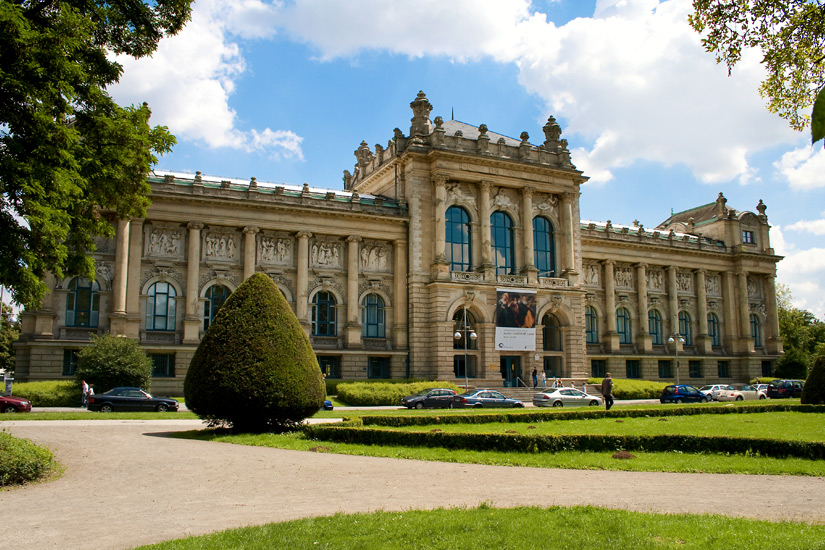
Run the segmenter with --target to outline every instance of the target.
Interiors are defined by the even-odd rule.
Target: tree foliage
[[[794,307],[791,302],[792,297],[788,288],[784,285],[777,284],[777,299],[779,323],[785,353],[777,362],[775,374],[780,377],[805,379],[816,356],[825,350],[825,322],[818,320],[811,312]]]
[[[801,404],[825,404],[825,356],[819,355],[816,359],[807,378],[802,392],[801,399]]]
[[[11,307],[4,303],[0,303],[0,369],[10,372],[14,372],[15,361],[13,343],[17,341],[20,331],[20,325],[19,320],[12,319],[12,311]]]
[[[149,201],[146,177],[158,154],[170,151],[175,140],[165,127],[149,127],[149,106],[118,107],[105,88],[119,80],[122,68],[109,54],[126,54],[138,58],[154,52],[161,37],[178,32],[189,18],[191,0],[4,0],[0,5],[0,235],[0,283],[9,288],[15,301],[29,308],[36,308],[47,289],[41,278],[47,271],[62,279],[65,274],[93,276],[94,236],[110,236],[114,231],[104,212],[123,218],[144,215]]]
[[[690,25],[703,36],[702,43],[707,51],[716,54],[717,62],[726,64],[730,73],[746,49],[753,48],[761,50],[767,75],[759,87],[760,95],[767,100],[767,109],[788,120],[791,127],[802,131],[811,121],[807,110],[812,106],[825,85],[825,5],[819,0],[693,0],[694,13],[689,18]],[[825,129],[822,125],[825,117],[825,99],[817,103],[812,115],[815,123],[812,129],[813,143],[825,136]]]
[[[115,387],[124,386],[139,387],[149,391],[151,379],[152,364],[150,359],[140,347],[137,341],[129,338],[121,337],[116,337],[107,333],[99,337],[93,336],[91,345],[82,349],[78,354],[78,361],[75,376],[78,381],[84,380],[94,387],[96,393],[107,391]]]
[[[212,425],[228,425],[241,432],[285,431],[293,428],[301,421],[319,410],[325,398],[325,389],[322,375],[310,343],[297,318],[273,281],[263,273],[257,273],[240,285],[225,302],[204,336],[191,361],[184,384],[184,391],[187,407]]]

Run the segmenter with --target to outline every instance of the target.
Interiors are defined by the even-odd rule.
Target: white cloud
[[[803,190],[810,190],[825,187],[825,150],[819,147],[806,146],[785,153],[780,160],[774,163],[774,167],[787,178],[792,188]]]
[[[802,309],[808,310],[821,319],[825,318],[825,290],[822,283],[825,279],[825,248],[809,248],[809,249],[794,251],[789,254],[778,264],[777,273],[779,282],[788,285],[791,290],[794,305]]]
[[[825,235],[825,219],[821,219],[819,220],[814,220],[810,221],[806,220],[801,220],[790,225],[785,229],[811,233],[815,235]]]
[[[166,125],[181,140],[201,142],[210,147],[225,147],[247,151],[260,151],[275,158],[304,158],[300,147],[301,139],[291,131],[270,129],[243,131],[237,127],[236,113],[229,105],[235,82],[247,69],[238,45],[230,40],[234,32],[253,37],[270,35],[275,15],[272,7],[255,0],[245,0],[233,3],[214,0],[199,0],[194,6],[192,19],[178,35],[162,40],[153,57],[136,60],[122,55],[117,59],[125,68],[120,82],[109,90],[120,104],[148,102],[152,110],[152,123]]]

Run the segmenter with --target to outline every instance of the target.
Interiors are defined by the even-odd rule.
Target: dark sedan
[[[31,412],[31,403],[28,399],[9,395],[10,396],[0,396],[0,412],[4,413]]]
[[[437,388],[435,389],[426,389],[416,394],[404,397],[401,402],[402,406],[409,408],[415,408],[419,409],[426,408],[451,408],[453,403],[453,398],[457,395],[456,392],[450,389]]]
[[[680,384],[682,385],[669,385],[663,388],[660,398],[660,403],[675,403],[677,404],[693,402],[700,402],[705,403],[709,401],[708,396],[692,385]]]
[[[802,391],[804,384],[804,380],[773,380],[769,382],[767,390],[767,397],[772,399],[801,397]]]
[[[524,406],[522,402],[518,400],[509,398],[497,391],[493,390],[486,390],[482,389],[469,392],[453,397],[453,407],[459,408],[468,407],[476,408],[497,407],[512,407],[519,408]]]
[[[140,388],[132,387],[117,387],[101,394],[92,395],[88,396],[87,406],[88,410],[104,412],[123,411],[156,411],[160,412],[173,411],[178,411],[179,405],[175,399],[163,397],[154,397]]]

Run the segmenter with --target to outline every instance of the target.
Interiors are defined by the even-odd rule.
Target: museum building
[[[527,381],[534,366],[552,378],[580,379],[612,372],[614,377],[690,383],[733,382],[769,374],[782,351],[775,294],[776,256],[771,246],[765,205],[760,200],[754,212],[729,209],[721,192],[713,202],[672,214],[656,228],[579,219],[580,185],[588,180],[573,164],[562,131],[552,116],[542,129],[545,140],[536,146],[524,131],[518,140],[454,120],[430,119],[431,105],[422,91],[410,105],[413,115],[407,136],[397,128],[385,147],[360,143],[353,172],[344,171],[344,191],[247,181],[216,180],[197,174],[152,174],[152,202],[145,219],[115,220],[115,238],[98,240],[95,279],[46,277],[50,289],[40,310],[23,312],[15,375],[19,382],[73,377],[78,352],[93,334],[111,333],[137,339],[153,360],[153,392],[180,394],[191,357],[224,300],[242,281],[258,271],[271,277],[296,312],[328,379],[428,378],[489,387],[515,386]]]

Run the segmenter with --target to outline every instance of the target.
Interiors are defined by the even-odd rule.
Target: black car
[[[490,407],[511,407],[520,408],[525,405],[519,400],[509,398],[495,390],[480,389],[466,393],[453,397],[453,407],[458,408],[471,407],[475,408]]]
[[[801,395],[804,384],[804,380],[797,380],[784,379],[780,380],[773,380],[769,382],[767,390],[767,397],[772,399],[781,398],[801,397]]]
[[[401,402],[402,406],[409,408],[415,408],[419,409],[426,408],[452,408],[453,404],[453,398],[457,395],[456,392],[450,389],[437,388],[433,389],[426,389],[416,394],[404,397]]]
[[[156,411],[160,412],[173,411],[178,411],[179,403],[174,399],[163,397],[154,397],[140,388],[132,387],[117,387],[101,394],[94,394],[89,396],[87,402],[87,409],[93,411],[107,412],[120,411]]]
[[[663,388],[660,398],[660,403],[676,403],[678,404],[692,402],[700,402],[705,403],[708,401],[708,397],[698,389],[691,385],[679,384],[681,385],[669,385]]]

